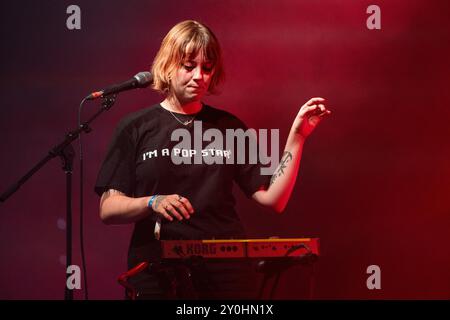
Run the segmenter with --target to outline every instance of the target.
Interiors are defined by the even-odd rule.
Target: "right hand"
[[[186,219],[190,219],[190,215],[194,214],[194,210],[189,200],[188,199],[177,194],[170,195],[157,195],[155,199],[152,204],[152,210],[159,214],[168,220],[173,222],[173,217],[179,220],[183,220],[183,216]]]

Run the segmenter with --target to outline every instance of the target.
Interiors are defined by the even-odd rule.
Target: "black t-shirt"
[[[158,194],[178,194],[188,199],[196,212],[188,219],[169,221],[163,218],[160,235],[162,240],[169,239],[212,239],[241,238],[245,236],[242,224],[235,210],[235,201],[232,191],[234,180],[248,197],[261,188],[268,188],[270,176],[260,174],[261,165],[250,160],[248,152],[249,139],[245,139],[246,145],[245,150],[227,148],[230,140],[224,138],[221,143],[215,136],[220,131],[225,138],[227,129],[247,129],[244,123],[228,112],[204,105],[199,113],[195,114],[195,121],[185,126],[178,121],[190,120],[193,116],[169,112],[158,104],[129,115],[120,121],[117,127],[97,179],[95,190],[98,195],[109,189],[116,189],[131,197],[140,197]],[[157,249],[159,245],[154,236],[154,228],[157,215],[151,214],[146,218],[136,222],[129,250],[129,265],[132,266],[141,261],[152,259],[158,256]],[[245,164],[239,164],[237,158],[240,152],[245,152]],[[173,155],[179,160],[190,161],[189,163],[174,164]],[[172,134],[177,128],[180,135],[173,139]],[[203,136],[208,129],[214,138]],[[185,139],[180,136],[190,134],[191,139]],[[220,163],[210,164],[213,159]]]

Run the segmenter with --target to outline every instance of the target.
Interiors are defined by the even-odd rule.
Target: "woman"
[[[331,112],[325,108],[325,99],[313,98],[303,105],[294,120],[280,165],[272,177],[261,175],[259,164],[226,164],[190,163],[174,164],[172,157],[177,143],[171,139],[173,132],[179,128],[194,134],[195,124],[201,124],[202,128],[218,130],[223,133],[228,129],[246,129],[245,125],[237,118],[229,113],[204,104],[202,100],[207,93],[214,93],[223,78],[222,54],[218,40],[209,28],[199,22],[188,20],[175,25],[165,37],[152,66],[154,81],[153,88],[163,93],[166,98],[161,103],[129,115],[121,121],[117,128],[105,160],[99,173],[95,190],[101,196],[100,207],[100,217],[107,224],[135,223],[135,227],[130,245],[128,263],[130,268],[143,261],[159,262],[159,239],[215,239],[245,238],[244,230],[234,207],[235,202],[232,192],[233,181],[237,183],[246,195],[261,204],[281,213],[287,204],[296,180],[304,141],[324,116]],[[238,298],[242,297],[255,298],[248,289],[255,288],[251,282],[245,287],[243,279],[251,280],[253,272],[247,266],[228,264],[207,263],[197,267],[157,269],[164,272],[145,272],[134,284],[140,288],[141,296],[152,298],[188,298],[193,291],[195,297]],[[189,284],[175,291],[172,285],[175,278],[181,283],[179,272],[189,275]],[[203,145],[193,149],[196,155],[201,155],[210,142],[203,140]],[[192,287],[187,296],[180,293],[187,287]],[[232,284],[229,289],[224,283]],[[195,273],[201,274],[196,279]]]

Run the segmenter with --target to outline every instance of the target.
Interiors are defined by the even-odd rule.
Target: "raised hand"
[[[316,97],[311,99],[302,106],[299,111],[294,121],[293,127],[296,133],[300,134],[304,138],[308,137],[324,117],[329,115],[332,112],[326,108],[326,100],[320,97]]]

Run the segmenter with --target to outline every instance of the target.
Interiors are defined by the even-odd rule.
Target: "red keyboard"
[[[319,257],[319,238],[273,238],[269,239],[243,239],[221,240],[161,240],[162,250],[162,258],[167,259],[174,259],[185,258],[193,256],[200,256],[204,258],[263,258],[286,257],[301,257],[308,253]]]

